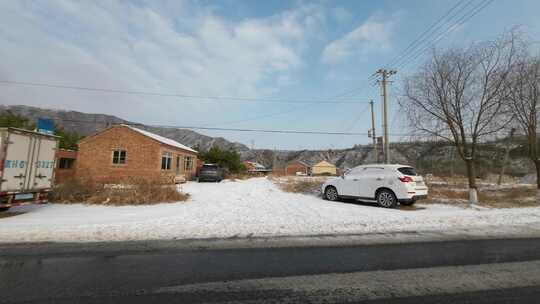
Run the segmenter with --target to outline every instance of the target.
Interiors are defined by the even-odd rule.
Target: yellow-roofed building
[[[336,166],[326,161],[322,161],[312,166],[312,172],[311,170],[312,175],[337,175],[337,170]]]

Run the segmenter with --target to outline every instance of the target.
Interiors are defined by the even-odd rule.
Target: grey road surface
[[[0,303],[253,303],[511,303],[534,303],[540,296],[540,238],[525,239],[500,239],[420,243],[359,245],[323,247],[258,248],[210,250],[205,249],[189,250],[168,246],[155,249],[145,246],[138,246],[134,250],[114,244],[112,251],[106,243],[94,248],[85,244],[71,245],[69,250],[63,250],[61,245],[40,244],[21,246],[0,246]]]

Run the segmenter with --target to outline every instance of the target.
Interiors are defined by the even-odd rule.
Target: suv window
[[[357,175],[362,174],[360,173],[364,170],[363,166],[362,168],[354,168],[346,172],[345,175]]]
[[[410,167],[402,167],[397,169],[399,172],[405,175],[412,176],[416,176],[417,174],[414,168]]]
[[[366,167],[361,174],[371,176],[378,176],[384,174],[384,168],[378,167]]]
[[[203,165],[200,170],[201,171],[216,171],[218,170],[218,166],[214,165]]]

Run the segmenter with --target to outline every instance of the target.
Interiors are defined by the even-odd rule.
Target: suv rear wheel
[[[324,195],[325,198],[330,201],[337,201],[339,197],[338,193],[336,188],[332,186],[328,186],[325,190]]]
[[[386,208],[395,208],[397,205],[397,199],[394,193],[391,191],[387,189],[382,189],[378,191],[376,199],[379,206]]]

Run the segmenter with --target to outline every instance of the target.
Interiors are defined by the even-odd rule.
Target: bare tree
[[[540,201],[540,156],[538,134],[538,127],[540,100],[540,55],[535,56],[531,56],[527,54],[522,54],[514,65],[511,73],[506,81],[507,97],[510,101],[510,109],[513,114],[518,126],[522,129],[527,138],[528,152],[530,159],[535,163],[537,178],[537,201]]]
[[[479,143],[504,128],[509,120],[504,118],[501,114],[505,108],[504,83],[512,66],[514,53],[514,33],[497,40],[474,45],[468,48],[457,48],[449,49],[441,53],[434,51],[430,59],[413,75],[407,78],[404,85],[405,97],[400,100],[401,105],[408,115],[411,126],[420,133],[434,135],[445,140],[454,145],[459,156],[466,164],[469,188],[469,200],[472,205],[478,202],[478,197],[476,179],[475,160]]]

